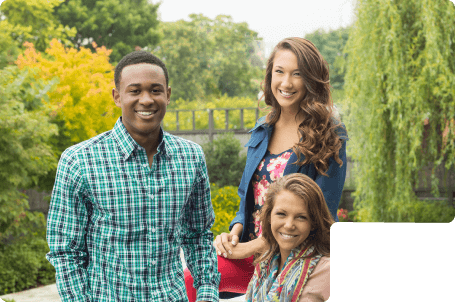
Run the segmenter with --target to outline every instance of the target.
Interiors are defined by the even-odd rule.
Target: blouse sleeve
[[[309,277],[307,282],[304,287],[301,295],[298,302],[319,302],[328,301],[330,294],[330,257],[322,257]]]

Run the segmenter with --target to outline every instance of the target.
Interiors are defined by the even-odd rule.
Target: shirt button
[[[151,230],[153,233],[157,230],[153,227]]]
[[[156,263],[156,261],[154,260],[151,262],[154,266]]]
[[[154,199],[154,195],[150,194],[149,196],[152,201]]]

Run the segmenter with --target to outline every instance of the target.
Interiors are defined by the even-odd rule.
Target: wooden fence
[[[168,113],[175,113],[175,120],[176,130],[169,130],[165,129],[166,131],[175,135],[184,135],[193,134],[191,135],[203,134],[208,135],[210,141],[212,142],[213,138],[216,133],[233,132],[236,134],[246,134],[250,129],[245,129],[245,123],[244,114],[245,110],[255,110],[255,118],[254,123],[259,117],[260,109],[255,107],[246,107],[242,108],[227,108],[205,109],[193,109],[171,110],[167,110]],[[180,126],[179,113],[181,112],[191,112],[192,124],[192,129],[188,130],[182,130]],[[204,112],[208,112],[208,129],[196,129],[196,112]],[[225,120],[224,127],[225,128],[219,129],[215,127],[214,112],[217,111],[224,111]],[[229,113],[234,111],[239,111],[240,119],[239,124],[234,127],[235,128],[230,128],[229,119]]]

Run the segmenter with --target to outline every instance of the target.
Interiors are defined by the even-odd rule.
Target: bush
[[[434,201],[425,200],[423,201],[416,201],[413,206],[414,222],[450,222],[454,220],[455,214],[455,208],[447,205],[447,201],[438,201],[434,202]]]
[[[223,232],[229,232],[229,225],[239,208],[240,199],[237,193],[237,187],[232,186],[228,186],[221,188],[216,185],[212,183],[211,188],[212,204],[214,209],[215,215],[215,222],[211,230],[215,237]]]
[[[450,222],[454,220],[455,214],[455,208],[447,205],[447,201],[442,201],[422,200],[414,199],[408,204],[403,203],[401,211],[406,213],[400,217],[400,222],[424,222],[435,223]],[[370,213],[364,208],[353,212],[356,214],[358,221],[371,221],[370,217]]]
[[[26,212],[26,216],[21,221],[20,225],[18,225],[19,229],[13,232],[20,235],[13,236],[4,236],[0,246],[0,294],[5,294],[20,291],[40,285],[50,284],[55,282],[55,271],[53,267],[47,260],[45,256],[49,249],[47,244],[45,235],[46,231],[46,226],[44,214],[35,212]]]
[[[237,186],[239,185],[246,162],[246,155],[239,155],[242,148],[240,141],[236,139],[232,133],[225,133],[212,141],[203,145],[202,146],[206,159],[209,178],[212,183],[216,183],[217,187],[233,186]]]

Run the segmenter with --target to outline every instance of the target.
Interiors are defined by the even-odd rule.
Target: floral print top
[[[262,227],[259,220],[259,212],[265,202],[265,198],[269,185],[280,177],[282,177],[287,163],[293,152],[291,148],[279,154],[271,154],[268,149],[264,157],[258,166],[253,176],[252,184],[253,186],[254,198],[255,204],[252,216],[250,218],[250,226],[249,228],[250,232],[249,236],[251,240],[255,239],[262,234]]]

